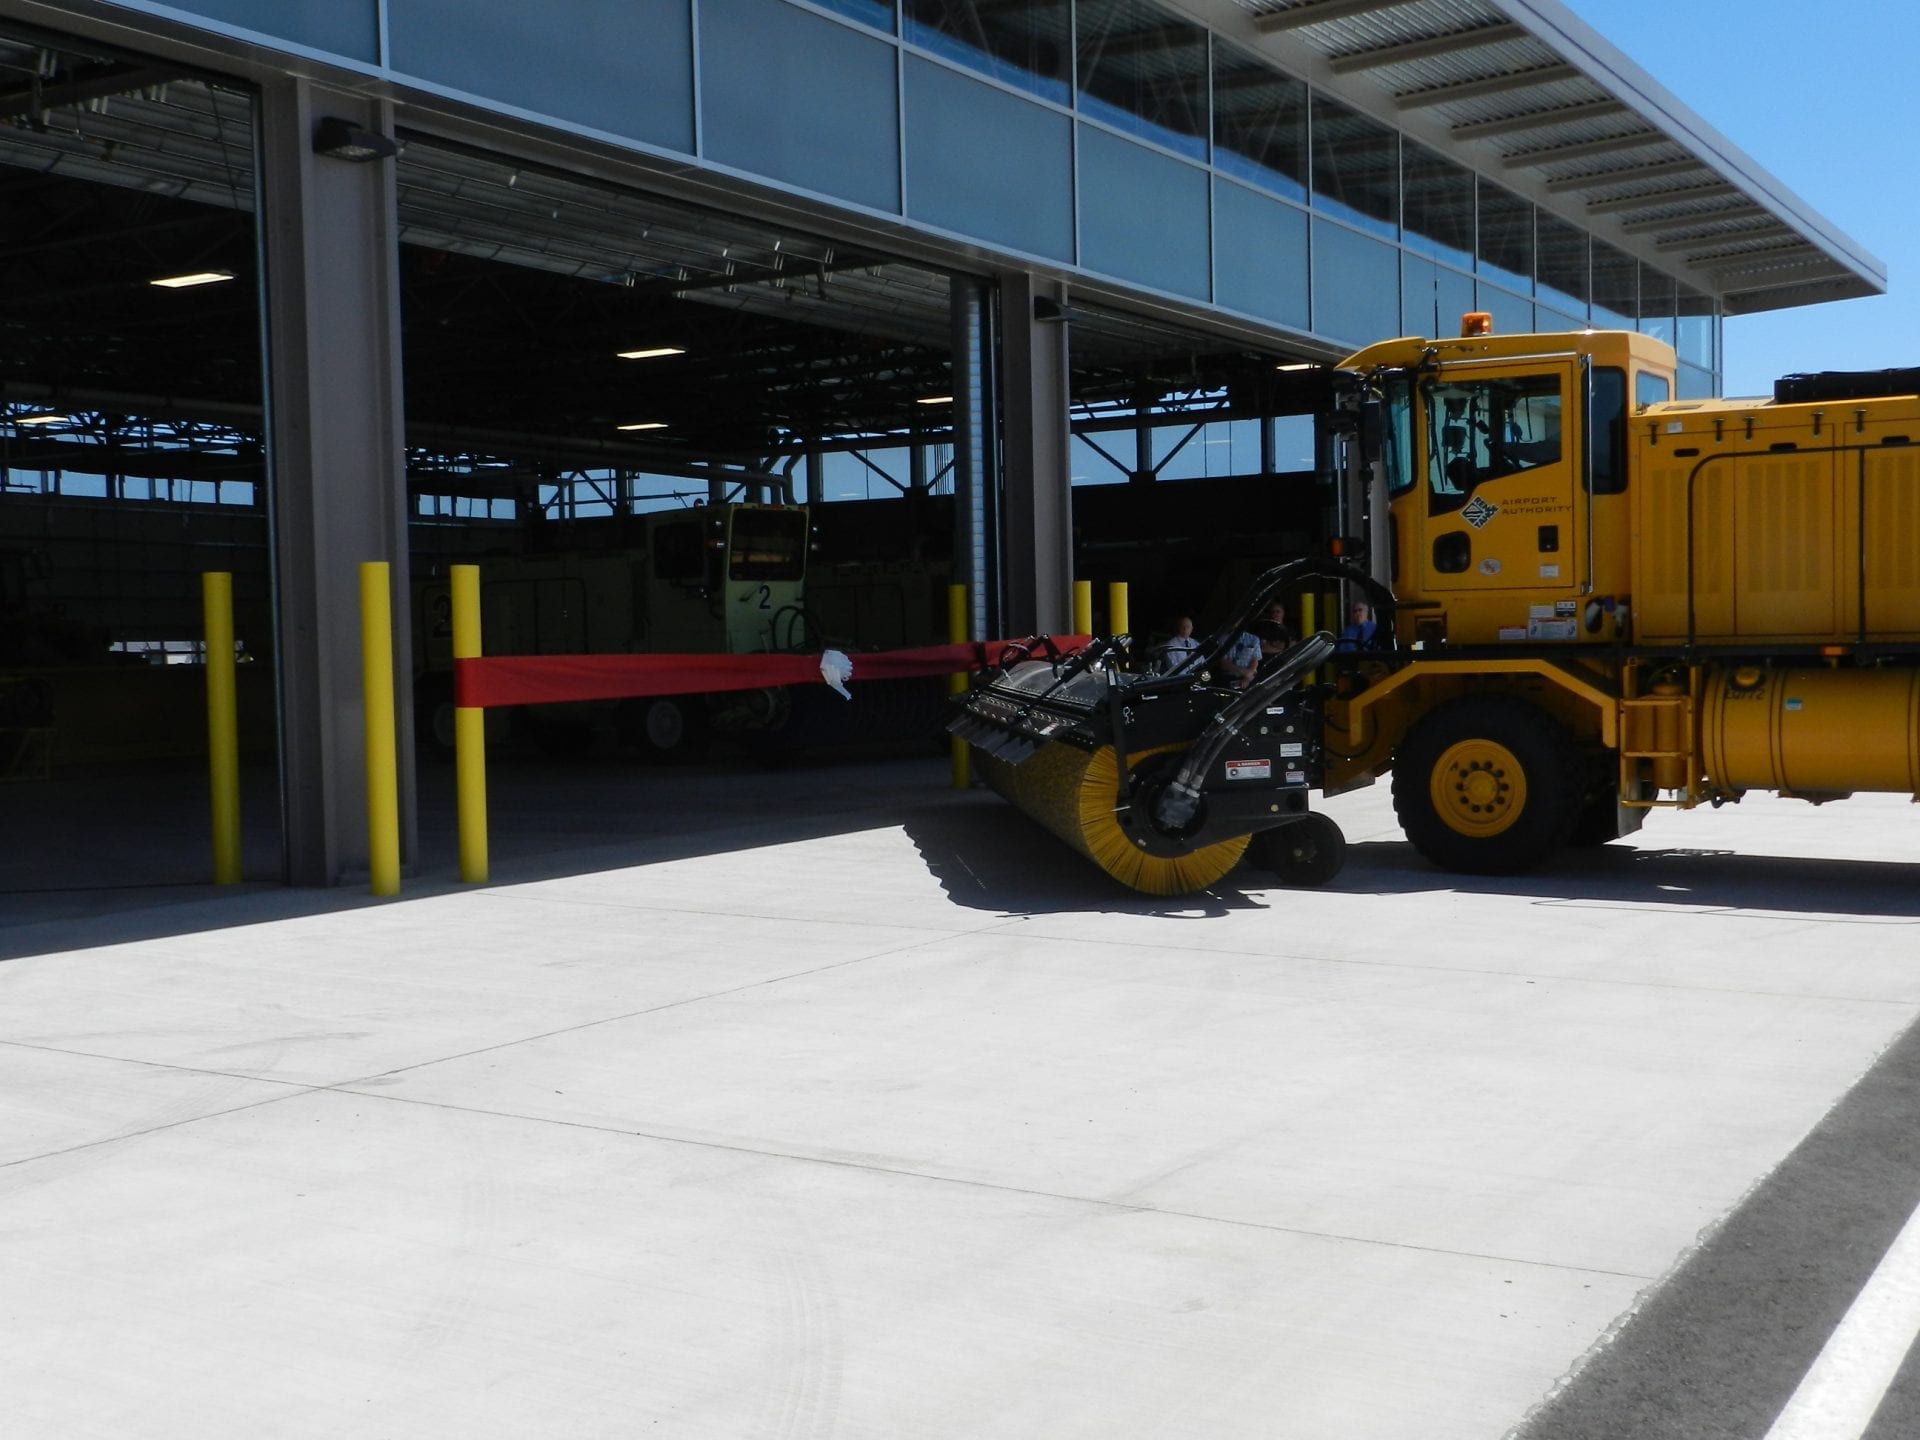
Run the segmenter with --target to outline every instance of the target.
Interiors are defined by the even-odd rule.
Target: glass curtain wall
[[[898,33],[910,49],[906,67],[908,214],[1054,258],[1356,346],[1396,333],[1452,334],[1466,310],[1487,310],[1501,332],[1608,326],[1641,327],[1681,349],[1689,391],[1711,391],[1720,360],[1715,302],[1507,189],[1150,0],[899,0]],[[827,7],[883,32],[893,27],[895,10],[880,0],[823,0]],[[979,135],[994,154],[978,171],[941,155],[968,149],[953,137]],[[1017,203],[990,204],[1007,185],[1005,153],[1028,157]],[[940,77],[934,62],[982,77],[995,88]]]

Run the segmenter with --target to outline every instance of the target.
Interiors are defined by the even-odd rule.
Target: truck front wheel
[[[1443,704],[1416,724],[1394,758],[1392,788],[1395,811],[1413,847],[1436,866],[1456,872],[1491,875],[1520,873],[1543,863],[1566,842],[1579,809],[1582,786],[1577,754],[1564,731],[1549,716],[1524,702],[1503,697],[1470,697]]]

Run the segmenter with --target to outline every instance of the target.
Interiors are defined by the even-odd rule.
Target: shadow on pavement
[[[932,876],[958,906],[1005,915],[1114,913],[1202,920],[1250,910],[1286,911],[1293,895],[1262,870],[1244,864],[1207,893],[1159,898],[1126,889],[984,789],[951,791],[944,760],[915,754],[796,757],[774,768],[740,760],[679,767],[522,760],[493,766],[489,777],[490,882],[495,887],[767,847],[887,827],[902,827]],[[92,792],[111,812],[111,847],[63,848],[60,817],[34,808],[28,791],[15,790],[0,811],[9,833],[36,841],[10,850],[0,875],[0,960],[396,903],[368,896],[363,878],[329,889],[287,889],[274,882],[278,836],[270,773],[248,777],[248,885],[224,891],[196,878],[208,866],[203,779],[185,773],[146,776],[136,800],[115,777]],[[1434,870],[1398,838],[1351,842],[1344,871],[1326,888],[1331,893],[1386,895],[1440,892],[1518,896],[1570,907],[1624,905],[1848,918],[1885,925],[1920,920],[1920,869],[1899,863],[1766,856],[1687,848],[1637,849],[1625,844],[1566,851],[1548,869],[1520,877],[1467,877]],[[404,878],[402,901],[459,893],[451,769],[423,764],[420,773],[420,846]]]
[[[1638,849],[1618,844],[1566,850],[1547,868],[1522,876],[1475,877],[1433,869],[1404,839],[1350,842],[1345,867],[1324,891],[1382,896],[1442,892],[1513,896],[1569,906],[1622,905],[1846,917],[1882,924],[1920,921],[1920,866],[1880,861],[1794,858],[1686,848]],[[1286,908],[1291,892],[1266,872],[1244,863],[1211,891],[1190,896],[1154,897],[1127,890],[1010,806],[983,798],[981,805],[905,815],[904,826],[930,870],[957,905],[1011,914],[1126,913],[1204,918],[1237,910]]]
[[[1526,897],[1567,906],[1621,904],[1857,918],[1885,924],[1920,921],[1920,866],[1885,861],[1789,857],[1681,847],[1650,849],[1618,844],[1564,850],[1549,866],[1523,876],[1468,877],[1432,869],[1405,841],[1375,841],[1350,846],[1347,867],[1334,886],[1383,894],[1423,893],[1437,891]]]

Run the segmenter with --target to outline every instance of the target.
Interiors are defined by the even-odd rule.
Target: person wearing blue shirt
[[[1172,636],[1155,649],[1156,671],[1162,674],[1169,674],[1181,670],[1190,664],[1200,648],[1200,644],[1193,634],[1193,623],[1190,617],[1183,615],[1176,618]]]
[[[1378,625],[1370,605],[1364,602],[1355,602],[1351,608],[1351,622],[1342,631],[1337,647],[1340,651],[1349,652],[1376,648]]]
[[[1295,637],[1285,624],[1285,604],[1275,599],[1257,620],[1249,623],[1249,628],[1241,633],[1222,658],[1221,665],[1228,683],[1238,688],[1247,688],[1261,664],[1263,657],[1278,653],[1292,644]],[[1270,639],[1259,632],[1263,627],[1269,627],[1278,634]],[[1263,639],[1268,646],[1278,644],[1279,650],[1263,648]]]

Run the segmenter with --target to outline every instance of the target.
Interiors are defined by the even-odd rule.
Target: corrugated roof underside
[[[1711,132],[1695,115],[1650,103],[1645,96],[1665,93],[1621,56],[1607,63],[1528,22],[1530,12],[1552,12],[1554,0],[1527,0],[1509,7],[1486,0],[1232,0],[1256,23],[1314,51],[1350,85],[1377,87],[1384,117],[1417,111],[1447,127],[1454,156],[1489,178],[1545,191],[1595,235],[1618,244],[1740,312],[1880,293],[1885,283],[1878,265],[1849,242],[1831,243],[1831,228],[1742,158],[1688,137]]]

